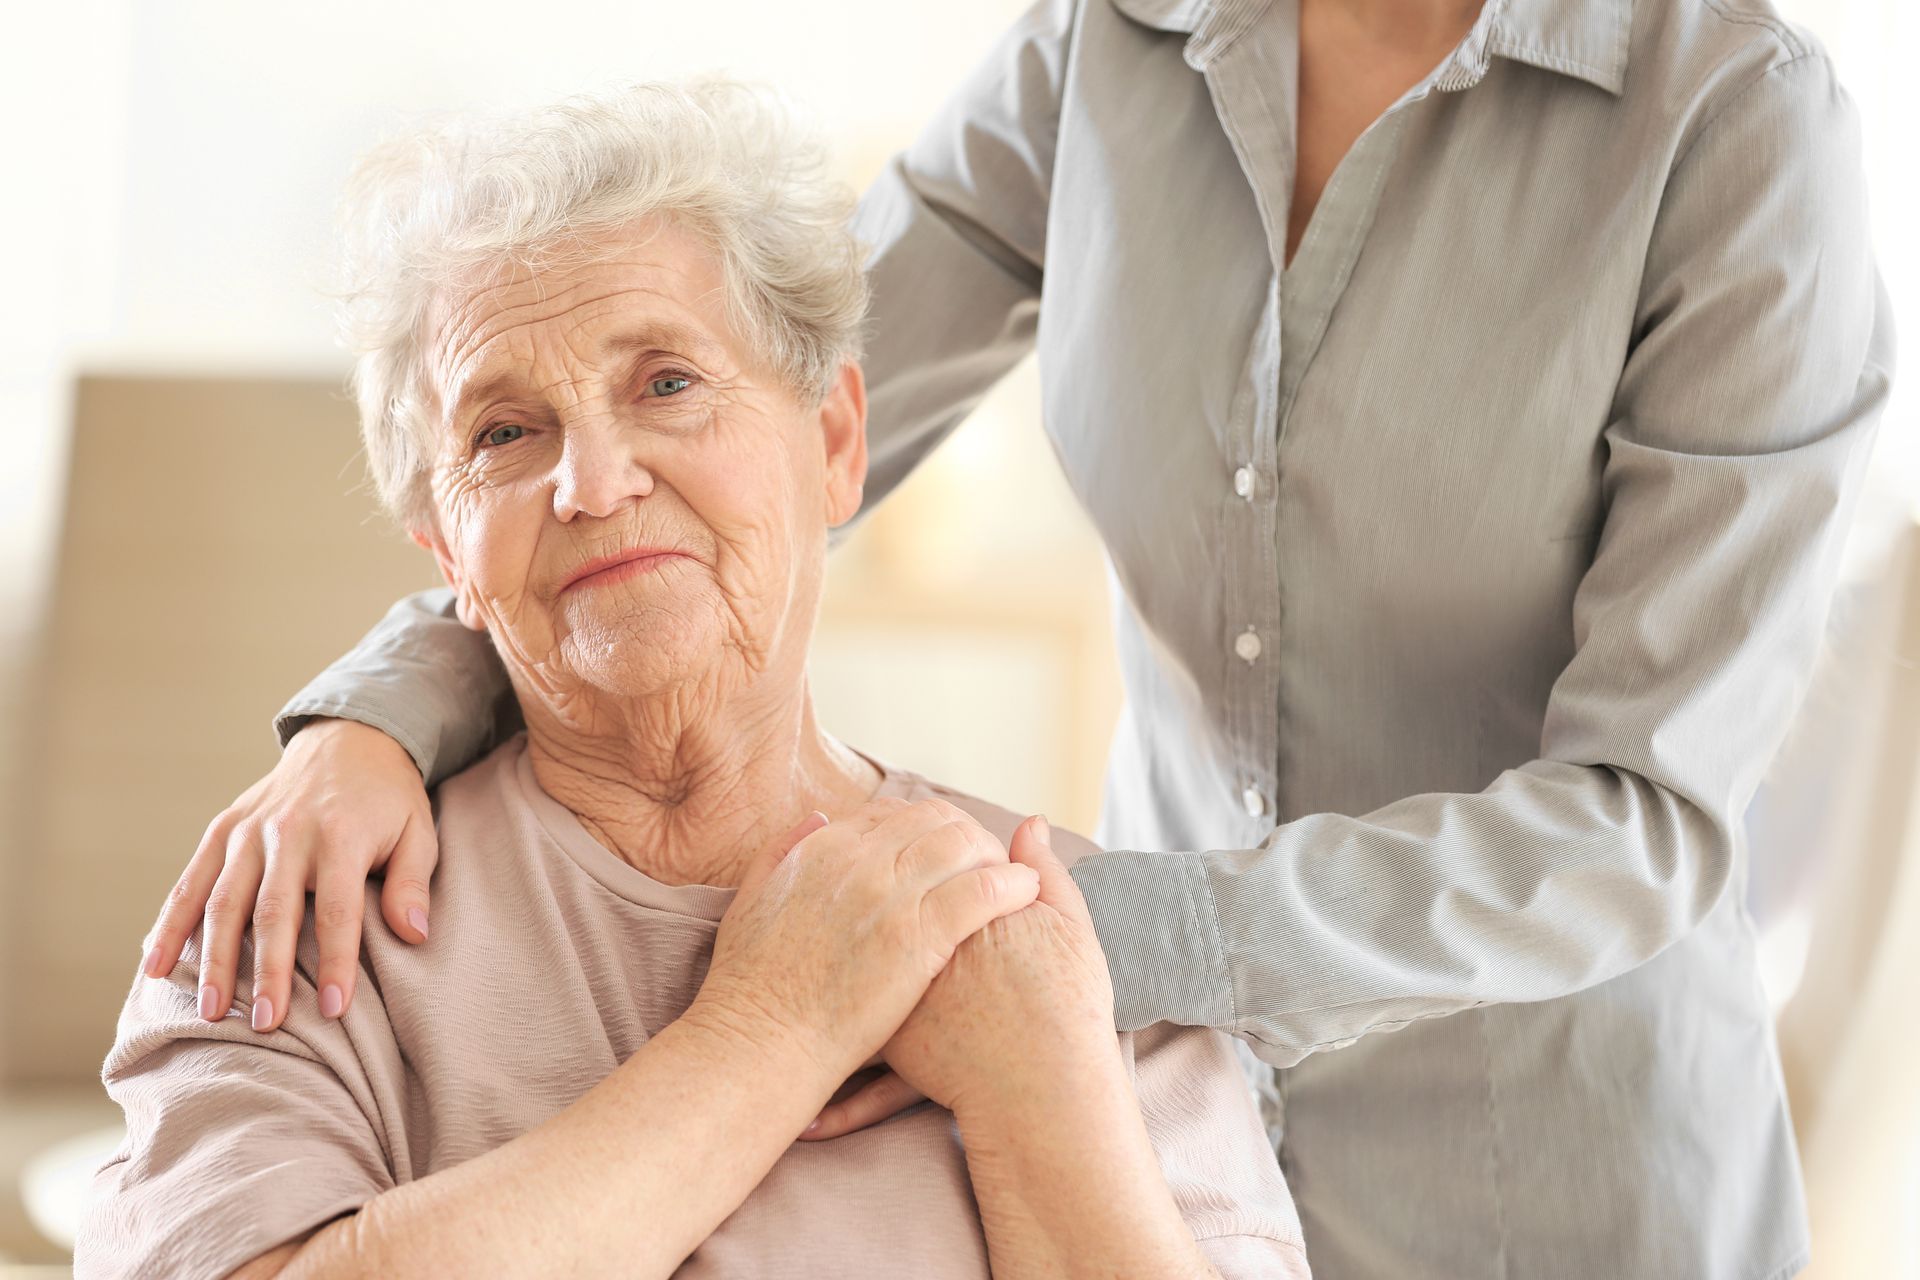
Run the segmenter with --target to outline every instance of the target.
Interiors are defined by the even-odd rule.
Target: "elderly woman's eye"
[[[691,379],[677,375],[668,375],[652,380],[648,385],[649,394],[662,397],[674,395],[684,390],[691,385]]]
[[[503,445],[524,436],[524,428],[516,424],[500,424],[484,430],[480,438],[480,443],[487,446]]]

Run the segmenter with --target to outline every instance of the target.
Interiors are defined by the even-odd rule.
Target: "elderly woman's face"
[[[430,482],[438,529],[415,533],[440,561],[468,625],[489,630],[517,681],[566,715],[589,689],[633,698],[698,678],[802,670],[818,596],[827,529],[857,511],[865,468],[864,397],[857,368],[849,365],[818,407],[781,382],[727,322],[720,266],[702,241],[673,225],[648,224],[608,241],[612,252],[590,265],[531,278],[523,274],[444,297],[429,320],[429,374],[441,430]]]

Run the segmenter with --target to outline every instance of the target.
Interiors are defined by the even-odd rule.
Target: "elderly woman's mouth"
[[[580,588],[600,587],[652,572],[672,561],[690,559],[685,553],[670,549],[643,547],[628,550],[590,560],[575,570],[562,584],[559,594],[566,594]]]

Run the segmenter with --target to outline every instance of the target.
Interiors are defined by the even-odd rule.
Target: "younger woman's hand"
[[[276,767],[215,818],[170,894],[149,939],[142,971],[157,979],[171,973],[189,936],[201,928],[200,1014],[212,1022],[225,1017],[235,996],[240,945],[249,925],[254,930],[251,1025],[261,1033],[278,1027],[287,1011],[293,965],[308,891],[313,893],[319,964],[316,981],[323,1016],[339,1017],[353,1000],[366,880],[383,868],[382,915],[398,937],[417,944],[427,937],[429,881],[439,855],[431,807],[421,776],[407,752],[385,733],[354,721],[323,718],[294,736]]]

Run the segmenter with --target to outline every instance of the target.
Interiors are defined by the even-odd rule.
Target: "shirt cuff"
[[[278,712],[274,720],[274,729],[283,751],[297,733],[317,718],[336,718],[353,720],[384,732],[404,749],[419,769],[424,779],[430,777],[435,758],[423,742],[405,726],[373,709],[350,702],[309,698],[299,694]]]
[[[1110,971],[1115,997],[1116,1026],[1119,1031],[1136,1031],[1159,1022],[1233,1030],[1237,1018],[1218,920],[1202,860],[1198,854],[1113,851],[1083,858],[1069,870],[1085,898]]]

